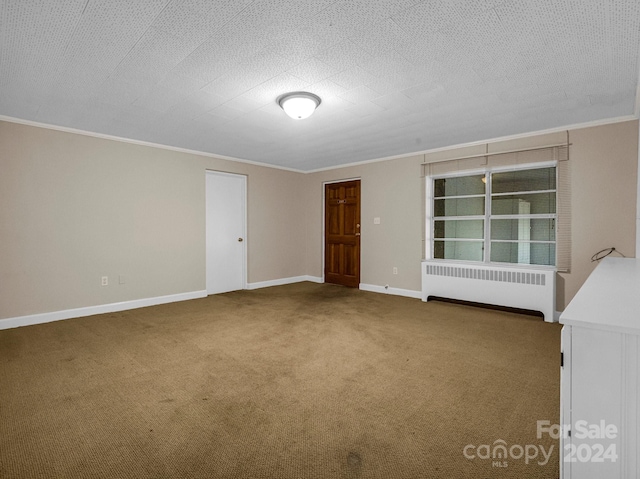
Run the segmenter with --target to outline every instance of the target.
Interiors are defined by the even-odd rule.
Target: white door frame
[[[247,289],[247,264],[248,266],[247,253],[248,250],[247,245],[248,241],[247,234],[248,229],[247,224],[247,206],[248,202],[247,175],[231,173],[221,171],[206,169],[205,172],[205,289],[209,295],[209,275],[207,270],[208,258],[207,259],[208,251],[207,253],[208,247],[206,234],[209,219],[207,214],[206,201],[206,191],[207,187],[206,182],[207,175],[212,175],[232,177],[242,180],[243,198],[243,211],[242,226],[243,230],[242,235],[243,240],[242,245],[243,252],[242,255],[242,289]]]

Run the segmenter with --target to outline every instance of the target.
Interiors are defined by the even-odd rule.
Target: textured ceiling
[[[304,171],[481,140],[634,114],[638,81],[640,34],[640,2],[636,0],[339,0],[0,0],[0,115],[15,118],[261,162]],[[279,94],[302,89],[319,95],[323,102],[312,117],[298,122],[287,117],[275,102]]]

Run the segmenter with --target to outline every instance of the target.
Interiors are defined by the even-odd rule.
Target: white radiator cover
[[[538,311],[543,313],[545,321],[554,322],[556,293],[555,282],[556,273],[554,269],[541,269],[512,266],[479,265],[437,260],[423,260],[422,265],[422,300],[427,301],[430,296]]]

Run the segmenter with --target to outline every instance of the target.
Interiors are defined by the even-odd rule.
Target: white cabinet
[[[640,367],[639,347],[640,339],[640,259],[605,258],[592,274],[560,317],[560,321],[564,326],[562,332],[563,367],[561,373],[561,421],[564,431],[560,443],[561,478],[589,479],[616,478],[625,479],[640,478],[640,383],[639,379]]]

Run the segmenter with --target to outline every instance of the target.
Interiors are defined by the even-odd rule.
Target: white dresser
[[[561,477],[565,479],[640,479],[640,357],[639,353],[640,331],[640,259],[604,258],[562,314],[559,321],[563,324],[562,337],[563,366],[561,372],[561,423],[565,425],[560,444]]]

